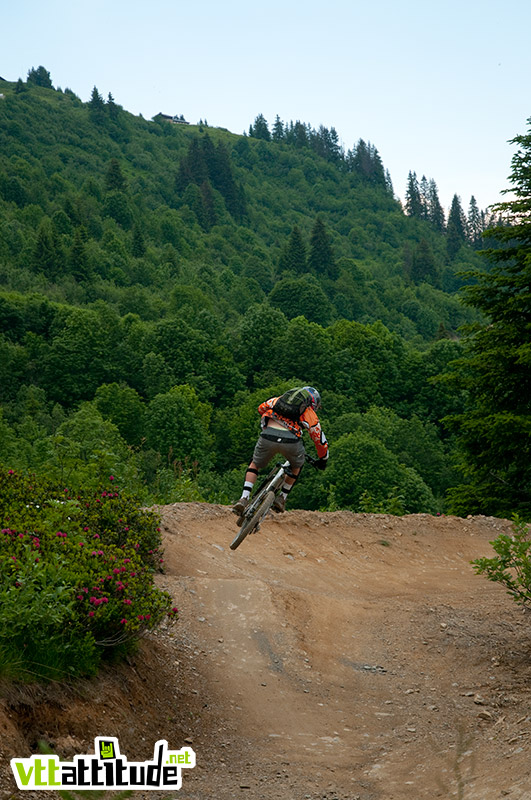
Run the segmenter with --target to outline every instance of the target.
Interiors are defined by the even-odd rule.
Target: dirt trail
[[[228,546],[235,532],[234,517],[226,507],[178,503],[162,509],[167,572],[157,580],[172,593],[181,615],[174,629],[164,629],[146,643],[133,665],[110,671],[98,684],[87,682],[77,697],[8,696],[0,722],[11,747],[30,747],[43,735],[65,754],[79,752],[98,734],[119,736],[123,751],[151,756],[154,741],[164,737],[176,748],[186,740],[195,748],[198,767],[184,773],[179,800],[276,800],[404,800],[439,797],[469,800],[531,800],[529,746],[531,731],[529,620],[500,587],[475,575],[468,561],[493,552],[489,542],[510,523],[482,516],[470,519],[416,515],[401,518],[379,515],[293,511],[273,518],[234,552]]]

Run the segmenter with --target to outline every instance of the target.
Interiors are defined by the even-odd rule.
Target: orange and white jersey
[[[321,428],[321,425],[318,417],[314,410],[310,407],[303,412],[298,423],[293,421],[274,412],[273,408],[278,398],[273,397],[259,405],[258,410],[262,418],[262,427],[266,427],[268,418],[272,418],[276,419],[282,423],[298,437],[302,436],[303,430],[307,430],[311,438],[315,445],[318,457],[322,459],[328,459],[328,442]]]

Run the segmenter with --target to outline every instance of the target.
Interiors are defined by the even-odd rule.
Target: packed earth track
[[[489,541],[512,528],[508,521],[484,517],[404,516],[292,511],[269,519],[234,552],[228,548],[235,532],[235,519],[227,507],[193,503],[161,507],[166,569],[156,581],[172,594],[180,619],[145,639],[138,654],[127,664],[106,668],[98,679],[80,682],[76,687],[3,687],[0,711],[1,798],[53,798],[52,792],[19,792],[10,776],[9,757],[34,753],[43,739],[63,758],[92,751],[96,735],[116,736],[129,760],[151,759],[156,740],[167,739],[171,750],[189,744],[196,753],[197,767],[184,771],[180,792],[134,792],[134,798],[193,800],[417,800],[440,797],[468,800],[531,800],[531,620],[500,587],[474,574],[470,560],[493,552]]]

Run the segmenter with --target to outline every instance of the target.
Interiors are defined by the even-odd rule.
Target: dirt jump
[[[74,687],[6,688],[0,712],[1,798],[32,797],[32,793],[17,790],[8,772],[9,757],[30,755],[43,739],[63,758],[91,751],[96,735],[118,736],[122,751],[138,760],[152,758],[154,742],[164,737],[175,750],[187,743],[196,753],[197,767],[184,771],[180,792],[134,792],[136,798],[192,800],[416,800],[441,797],[468,800],[531,800],[531,644],[530,619],[499,586],[474,573],[470,559],[493,553],[489,541],[511,528],[509,521],[483,517],[468,518],[291,511],[268,519],[259,532],[248,537],[235,552],[228,548],[236,530],[234,517],[227,507],[180,503],[162,508],[166,568],[156,581],[173,595],[180,619],[145,639],[138,654],[128,664],[107,667],[101,677]],[[51,792],[33,792],[34,798],[52,798]]]

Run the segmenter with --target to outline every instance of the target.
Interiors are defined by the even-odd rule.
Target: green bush
[[[156,514],[139,509],[134,500],[117,491],[110,476],[110,488],[73,496],[61,487],[4,469],[0,473],[0,573],[2,588],[0,594],[0,675],[25,680],[35,677],[55,679],[96,673],[105,648],[128,651],[144,631],[155,628],[166,614],[175,615],[169,595],[153,586],[153,573],[162,563],[160,528]]]
[[[526,606],[531,602],[531,545],[530,526],[518,515],[513,515],[513,535],[501,534],[491,543],[498,556],[490,558],[484,557],[476,559],[472,563],[477,574],[484,574],[488,580],[501,583],[516,603]]]

